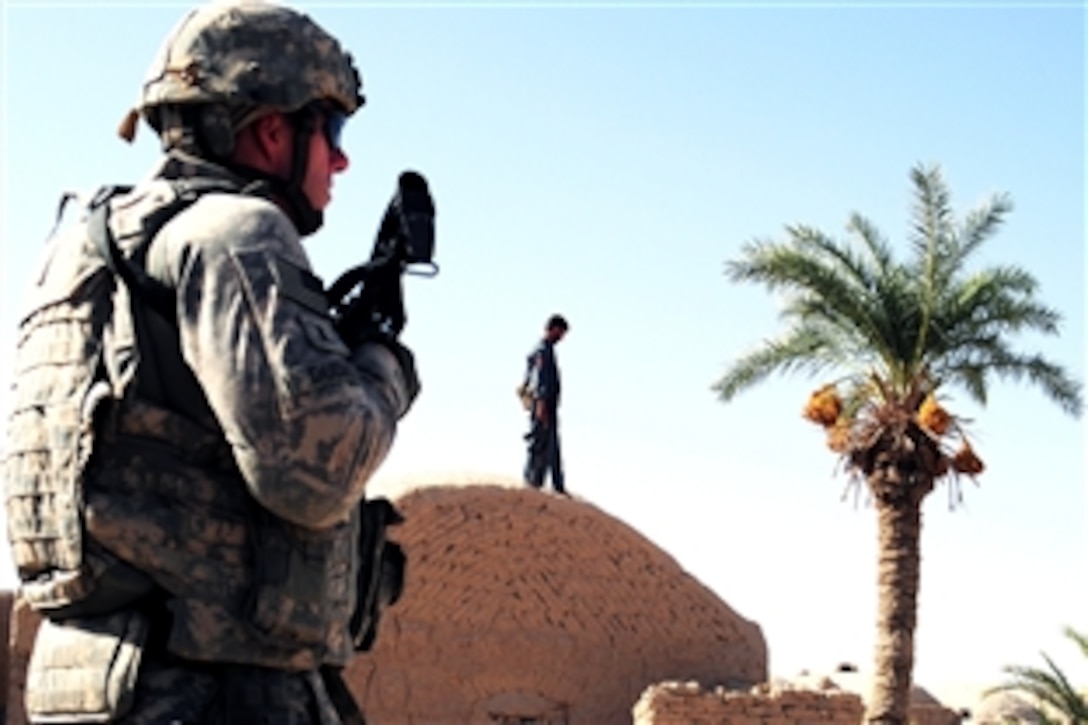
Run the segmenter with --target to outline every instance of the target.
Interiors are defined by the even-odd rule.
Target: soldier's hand
[[[417,397],[421,388],[421,384],[419,380],[413,353],[405,346],[396,340],[388,340],[384,342],[397,360],[400,368],[402,384],[406,400],[400,415],[404,415]]]
[[[383,335],[373,335],[365,338],[353,352],[352,357],[356,364],[381,380],[385,382],[398,418],[403,417],[417,397],[421,387],[417,373],[413,355],[409,349],[391,337]]]

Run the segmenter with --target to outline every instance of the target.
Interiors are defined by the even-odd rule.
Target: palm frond
[[[1034,277],[1022,269],[1007,267],[996,267],[981,271],[960,282],[947,285],[938,302],[934,323],[942,328],[947,335],[961,325],[968,329],[992,326],[1010,332],[1032,330],[1045,334],[1057,334],[1061,315],[1032,298],[1039,286]]]
[[[1081,633],[1071,627],[1068,626],[1063,629],[1063,634],[1077,645],[1082,655],[1088,658],[1088,634]]]
[[[988,403],[988,385],[986,377],[987,369],[984,364],[974,364],[969,362],[957,363],[948,361],[942,364],[942,368],[934,377],[934,388],[939,387],[945,384],[957,384],[965,390],[970,398],[983,407]]]
[[[995,338],[986,346],[976,344],[966,352],[968,356],[961,364],[954,363],[941,369],[944,378],[963,382],[961,370],[984,370],[1001,379],[1017,382],[1025,379],[1040,388],[1054,402],[1067,413],[1078,417],[1082,412],[1082,384],[1070,378],[1062,368],[1037,354],[1020,354],[1012,352]],[[979,402],[984,402],[984,396]]]
[[[960,270],[964,263],[983,243],[996,234],[1005,220],[1005,216],[1013,210],[1014,206],[1011,197],[1004,193],[995,195],[984,204],[967,213],[956,236],[954,248],[948,258],[946,264],[949,271]]]
[[[1081,723],[1088,722],[1088,698],[1076,690],[1064,673],[1044,651],[1041,655],[1046,664],[1046,669],[1028,666],[1008,666],[1002,669],[1011,679],[986,691],[986,695],[997,692],[1019,692],[1031,696],[1037,703],[1036,712],[1045,717],[1047,722],[1064,722]],[[1088,656],[1088,638],[1067,626],[1062,632],[1077,644],[1083,654]],[[1050,720],[1051,713],[1057,713],[1062,717],[1057,720]]]
[[[837,336],[836,346],[842,350],[844,359],[887,359],[894,354],[881,336],[868,334],[840,309],[829,303],[826,298],[812,294],[796,295],[785,302],[781,316],[799,327],[815,326],[824,328],[827,336]],[[873,319],[872,324],[874,328],[879,329],[879,321]]]
[[[756,384],[775,372],[787,373],[805,368],[814,372],[842,362],[834,343],[812,327],[793,330],[781,339],[768,341],[754,350],[735,361],[712,387],[722,401],[729,401],[739,392]]]
[[[1068,715],[1075,722],[1083,722],[1088,721],[1088,702],[1073,686],[1065,674],[1047,654],[1041,653],[1050,671],[1049,681],[1053,687],[1058,710]]]
[[[837,311],[840,322],[847,323],[859,334],[867,338],[872,337],[874,330],[866,304],[867,296],[852,275],[843,275],[841,266],[829,261],[835,256],[810,248],[816,240],[810,239],[798,244],[759,242],[747,244],[742,248],[743,258],[726,264],[726,274],[730,280],[762,283],[769,291],[780,291],[822,298],[827,306]]]
[[[1043,392],[1068,413],[1079,416],[1082,408],[1081,383],[1070,378],[1061,367],[1036,354],[1024,354],[1013,352],[999,335],[993,334],[963,342],[942,358],[934,361],[933,368],[935,376],[947,382],[961,383],[980,404],[985,404],[988,379],[990,373],[1001,379],[1016,382],[1026,379],[1041,388]]]
[[[878,277],[887,274],[894,264],[894,258],[890,247],[886,240],[871,221],[856,212],[850,215],[847,225],[847,231],[862,240],[868,253],[874,264],[874,269]]]
[[[1013,204],[1008,196],[999,193],[974,209],[956,226],[948,189],[938,167],[918,165],[911,170],[913,201],[909,239],[915,255],[906,263],[897,262],[889,245],[869,219],[852,213],[847,224],[850,244],[841,242],[803,223],[786,226],[786,241],[755,240],[744,245],[738,259],[726,263],[726,275],[731,282],[756,282],[785,297],[781,318],[792,330],[785,343],[776,343],[742,360],[714,386],[723,400],[766,376],[769,367],[784,371],[804,367],[815,369],[840,364],[852,373],[862,369],[882,380],[883,395],[907,403],[943,384],[961,385],[979,404],[986,404],[988,382],[994,378],[1027,381],[1038,386],[1067,412],[1079,416],[1083,408],[1081,383],[1039,355],[1017,353],[1010,348],[1011,338],[1018,333],[1058,334],[1062,316],[1037,300],[1038,282],[1028,271],[1014,266],[996,266],[968,273],[964,262],[1000,229]],[[794,358],[812,353],[814,360],[807,365]]]
[[[911,172],[911,178],[914,188],[914,203],[912,207],[912,232],[910,239],[918,258],[924,258],[930,255],[940,255],[947,251],[954,236],[954,230],[949,191],[937,166],[916,165]]]
[[[1009,666],[1003,670],[1014,678],[1009,682],[992,689],[994,691],[1018,691],[1028,694],[1037,701],[1068,717],[1074,722],[1088,722],[1088,702],[1076,691],[1067,678],[1050,657],[1043,652],[1042,656],[1049,670],[1024,666]]]
[[[789,293],[782,316],[800,327],[819,322],[835,329],[844,340],[839,346],[870,350],[867,359],[880,358],[885,370],[893,373],[897,384],[911,377],[910,369],[901,362],[910,359],[917,324],[909,322],[915,306],[909,277],[894,265],[883,273],[828,237],[803,226],[787,227],[790,237],[789,243],[755,242],[743,246],[743,259],[727,263],[726,273],[732,281],[758,281],[771,290]]]
[[[760,282],[770,291],[807,291],[827,296],[833,300],[842,302],[848,300],[858,289],[849,278],[845,277],[819,253],[807,248],[805,243],[795,245],[765,241],[756,241],[742,246],[742,259],[726,262],[726,275],[732,281]]]
[[[887,358],[888,367],[896,372],[891,379],[897,388],[905,388],[919,371],[921,358],[917,351],[920,346],[920,335],[924,329],[923,311],[916,285],[900,266],[881,277],[875,296],[875,314],[877,321],[877,333],[874,338],[882,340],[889,351]]]
[[[861,258],[856,255],[850,247],[839,244],[832,238],[817,229],[804,225],[790,225],[785,228],[797,247],[806,249],[823,258],[843,272],[852,280],[858,291],[871,291],[879,272],[879,267],[874,270]]]

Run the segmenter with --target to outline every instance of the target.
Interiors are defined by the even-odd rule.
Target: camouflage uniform
[[[25,598],[45,615],[28,672],[27,705],[32,721],[341,723],[359,721],[337,672],[349,662],[361,634],[349,626],[358,604],[365,483],[390,449],[396,426],[419,390],[409,352],[392,340],[347,347],[331,323],[321,282],[313,275],[301,242],[299,221],[274,202],[268,186],[191,152],[223,157],[239,124],[268,109],[290,111],[310,101],[329,98],[350,115],[362,102],[357,74],[339,44],[305,16],[281,7],[245,0],[217,3],[192,14],[178,27],[156,62],[140,110],[162,136],[169,154],[149,180],[109,200],[109,229],[122,258],[167,297],[159,306],[120,280],[84,222],[51,239],[20,323],[11,417],[3,463],[9,535]],[[214,185],[148,236],[146,229],[193,179]],[[205,109],[199,144],[191,144],[178,105]]]

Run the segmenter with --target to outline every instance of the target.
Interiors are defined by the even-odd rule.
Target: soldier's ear
[[[250,125],[259,142],[265,147],[274,148],[289,146],[293,136],[292,129],[286,118],[281,113],[272,113],[259,118]]]
[[[292,158],[293,129],[288,121],[282,114],[272,113],[261,117],[241,129],[236,140],[234,159],[243,164],[277,175],[289,174]]]

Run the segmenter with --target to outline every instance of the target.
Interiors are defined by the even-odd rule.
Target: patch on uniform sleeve
[[[322,280],[312,273],[276,255],[273,259],[273,269],[276,280],[276,284],[283,296],[293,300],[307,308],[324,315],[328,314],[329,308]]]

